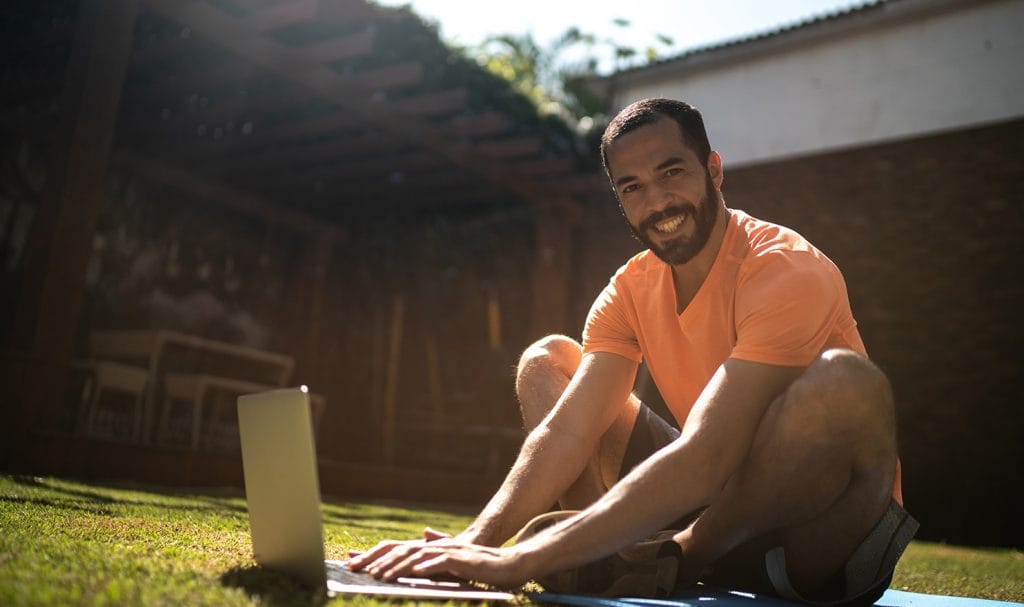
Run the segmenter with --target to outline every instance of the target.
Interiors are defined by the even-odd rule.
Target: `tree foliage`
[[[672,50],[674,40],[668,36],[657,33],[653,42],[642,49],[620,44],[612,37],[602,38],[573,26],[568,28],[558,37],[546,45],[539,43],[531,33],[515,34],[509,33],[489,36],[481,44],[463,49],[487,70],[510,82],[521,93],[531,100],[543,114],[559,116],[584,136],[596,129],[602,129],[606,121],[604,101],[588,85],[588,81],[600,75],[601,65],[609,65],[616,71],[656,61]],[[632,25],[627,19],[617,18],[611,22],[617,28],[628,28]]]

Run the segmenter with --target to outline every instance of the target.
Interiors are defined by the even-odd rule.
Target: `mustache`
[[[638,227],[641,232],[653,229],[655,224],[669,218],[686,215],[693,217],[697,216],[697,210],[694,204],[685,203],[678,205],[674,205],[654,213],[643,220]]]

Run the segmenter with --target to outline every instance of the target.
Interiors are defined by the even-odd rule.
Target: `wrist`
[[[489,533],[485,527],[474,523],[458,534],[456,539],[462,543],[493,547],[501,542],[493,538],[494,533]]]

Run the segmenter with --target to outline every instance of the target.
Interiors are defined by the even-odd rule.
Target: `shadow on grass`
[[[102,507],[118,505],[148,506],[170,510],[195,511],[230,511],[240,514],[248,514],[244,506],[230,503],[223,498],[209,495],[189,494],[157,487],[131,487],[90,483],[100,490],[105,489],[124,491],[137,491],[195,502],[190,504],[178,504],[145,500],[113,497],[97,491],[78,489],[60,485],[45,478],[21,475],[9,476],[14,483],[28,487],[43,489],[66,497],[67,501],[58,502],[56,497],[52,499],[29,498],[21,500],[40,504],[94,511],[105,514],[112,514],[113,510]],[[90,509],[70,502],[74,500],[92,502],[100,506]]]
[[[225,587],[242,589],[250,598],[258,599],[259,604],[278,607],[303,606],[319,606],[326,603],[325,591],[314,591],[299,585],[286,576],[259,566],[250,565],[234,567],[221,575],[220,580]]]

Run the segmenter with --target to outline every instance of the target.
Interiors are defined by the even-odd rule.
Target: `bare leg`
[[[582,346],[569,337],[555,335],[546,337],[527,348],[520,360],[517,372],[516,389],[524,424],[527,431],[532,431],[549,414],[564,391],[582,359]],[[619,470],[639,408],[639,400],[631,394],[620,414],[602,438],[598,449],[581,475],[559,500],[561,507],[568,509],[582,509],[597,500],[618,478]]]
[[[702,569],[735,548],[773,534],[786,549],[787,572],[795,587],[810,596],[823,587],[843,566],[850,555],[881,517],[889,502],[896,465],[895,417],[891,391],[887,379],[871,362],[850,350],[833,350],[825,353],[770,406],[759,426],[748,459],[726,485],[720,495],[690,528],[676,536],[684,551],[683,576],[696,580]]]

